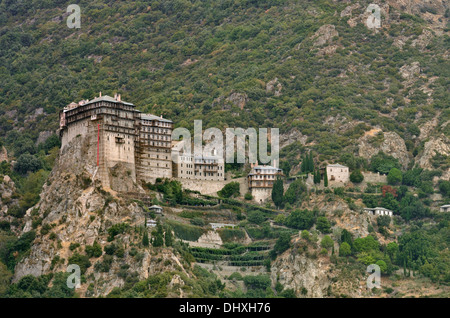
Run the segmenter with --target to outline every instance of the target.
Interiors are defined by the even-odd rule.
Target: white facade
[[[377,208],[366,208],[363,210],[367,212],[371,215],[384,215],[393,216],[393,211],[390,210],[385,208],[379,207],[375,207]]]
[[[440,207],[440,212],[450,212],[450,205],[444,205]]]

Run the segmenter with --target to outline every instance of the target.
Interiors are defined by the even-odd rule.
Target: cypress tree
[[[165,232],[165,244],[168,248],[169,247],[173,245],[173,236],[170,228],[167,228]]]
[[[314,173],[314,183],[316,184],[320,184],[321,178],[319,169],[317,169]]]
[[[308,165],[308,171],[312,173],[314,173],[314,163],[312,151],[311,150],[309,154]]]
[[[307,159],[304,153],[302,156],[301,171],[302,172],[307,172]]]
[[[149,245],[149,240],[148,233],[149,232],[145,231],[143,237],[142,243],[144,247],[148,247]]]
[[[324,179],[324,186],[327,187],[328,187],[328,178],[326,169],[325,168]]]
[[[274,183],[273,185],[272,192],[272,200],[277,207],[279,207],[282,205],[283,201],[283,193],[284,191],[283,186],[283,182],[282,180],[278,178]]]

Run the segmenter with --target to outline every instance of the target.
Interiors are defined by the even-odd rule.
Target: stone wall
[[[241,196],[244,196],[247,191],[248,193],[248,188],[246,182],[246,178],[242,177],[242,178],[231,179],[220,181],[202,180],[175,178],[174,179],[180,182],[183,188],[188,189],[194,191],[198,191],[203,194],[208,195],[215,195],[219,191],[227,184],[233,182],[238,182],[240,185],[240,190]]]
[[[271,199],[272,188],[253,188],[251,192],[254,201],[258,203],[264,203],[268,200],[272,200]]]
[[[387,183],[387,176],[379,173],[367,172],[362,172],[362,174],[364,177],[364,182],[367,183]]]

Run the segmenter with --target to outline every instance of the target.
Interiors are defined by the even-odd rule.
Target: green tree
[[[352,250],[350,246],[347,242],[342,242],[339,249],[339,256],[346,257],[351,255],[352,254]]]
[[[6,292],[7,291],[10,284],[11,279],[13,275],[12,274],[2,262],[0,262],[0,297],[2,297]]]
[[[295,210],[291,212],[291,213],[286,219],[285,223],[287,226],[301,230],[309,230],[312,226],[314,223],[314,215],[312,211],[306,210]]]
[[[402,180],[402,173],[399,169],[395,168],[392,168],[389,172],[387,176],[387,178],[388,184],[392,185],[396,185],[401,184]]]
[[[382,260],[378,260],[375,264],[379,266],[380,268],[380,270],[382,274],[386,274],[388,268],[386,262]]]
[[[227,184],[221,189],[223,190],[218,191],[218,195],[225,198],[236,197],[240,195],[240,186],[238,182],[232,182]]]
[[[33,172],[39,170],[42,166],[42,162],[36,157],[35,156],[28,153],[27,153],[20,155],[20,156],[14,166],[14,168],[17,172],[21,174],[25,174],[29,171]]]
[[[355,170],[350,174],[350,181],[354,183],[360,183],[364,180],[364,176],[363,175],[359,169]]]
[[[321,178],[320,172],[319,169],[317,169],[314,174],[314,183],[316,184],[320,184]]]
[[[148,247],[149,245],[149,239],[148,232],[149,231],[145,230],[143,236],[142,243],[144,247]]]
[[[167,228],[165,232],[165,244],[168,248],[169,247],[173,245],[173,236],[172,232],[170,228]]]
[[[282,206],[283,202],[283,191],[284,193],[283,185],[283,181],[279,178],[274,182],[272,190],[272,200],[274,203],[278,208]]]
[[[324,177],[324,187],[328,187],[328,178],[326,169],[325,168]]]
[[[289,233],[285,232],[284,232],[282,233],[281,233],[274,246],[273,250],[272,257],[275,258],[274,256],[282,254],[285,251],[290,247],[291,243],[290,244],[291,237]]]
[[[301,238],[307,241],[310,241],[310,235],[309,231],[305,230],[304,229],[301,233]]]
[[[160,247],[164,245],[164,240],[163,229],[161,225],[161,224],[158,223],[156,227],[156,231],[153,231],[152,234],[153,238],[152,239],[152,245],[155,247]]]
[[[263,213],[257,210],[253,210],[253,211],[248,212],[248,221],[252,223],[259,224],[260,224],[265,221],[265,217]]]
[[[314,171],[314,161],[312,151],[309,152],[308,165],[308,172],[309,172],[313,173]]]
[[[304,197],[306,196],[307,192],[307,188],[305,184],[301,179],[297,179],[289,185],[289,187],[286,192],[284,196],[284,200],[285,202],[290,204],[294,204],[298,202],[301,202]]]
[[[334,243],[330,236],[326,235],[322,238],[320,245],[321,243],[321,247],[322,247],[328,250],[334,246]]]
[[[317,217],[316,227],[319,231],[325,234],[327,233],[331,233],[331,225],[329,221],[326,217],[319,217],[318,219]]]
[[[92,246],[86,246],[85,249],[86,254],[90,257],[89,258],[95,257],[96,258],[100,257],[102,254],[102,248],[100,244],[96,241],[95,240]]]

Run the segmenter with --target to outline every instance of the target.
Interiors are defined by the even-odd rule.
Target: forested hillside
[[[123,99],[136,105],[139,110],[171,119],[176,127],[193,128],[194,119],[203,119],[203,127],[279,128],[281,136],[280,166],[288,178],[315,174],[320,184],[320,169],[328,163],[341,163],[350,167],[352,184],[346,188],[311,190],[300,182],[292,182],[276,206],[284,214],[278,218],[258,215],[246,206],[231,207],[234,222],[242,221],[246,232],[258,239],[279,239],[272,252],[274,270],[282,269],[285,251],[321,254],[333,253],[336,269],[351,268],[361,272],[359,265],[382,261],[387,266],[383,274],[391,275],[403,270],[406,278],[418,273],[438,286],[449,284],[448,245],[449,217],[438,213],[439,206],[450,202],[450,69],[449,4],[445,1],[266,0],[80,1],[81,28],[68,28],[66,8],[72,1],[0,1],[0,240],[0,295],[26,296],[27,291],[16,284],[8,287],[16,266],[30,253],[37,232],[37,242],[47,235],[55,234],[46,219],[51,211],[32,210],[27,217],[32,230],[23,235],[26,211],[40,202],[42,189],[50,189],[57,178],[51,172],[59,153],[58,112],[70,102],[119,93]],[[216,278],[196,268],[200,284],[189,280],[191,296],[213,295],[224,288]],[[350,213],[380,206],[394,210],[395,222],[368,223]],[[126,274],[128,267],[122,273],[129,284],[122,290],[116,289],[112,295],[150,296],[134,285],[139,279]],[[366,10],[372,2],[381,7],[381,28],[369,28],[366,22],[372,12]],[[285,281],[285,296],[302,295],[308,282]],[[314,240],[306,233],[293,244],[269,223],[274,222],[289,233],[312,230]],[[175,253],[187,270],[194,258],[184,245],[177,245]],[[366,184],[360,171],[386,175],[388,184]],[[111,200],[107,194],[95,188],[98,199],[98,220]],[[326,238],[323,247],[318,241],[328,234],[345,251],[338,260]],[[341,234],[342,228],[351,228],[338,220],[341,212],[359,227],[357,233]],[[127,227],[126,234],[142,249],[140,228]],[[267,280],[261,277],[263,287],[248,296],[272,296]],[[73,201],[77,200],[77,189],[87,189],[90,185],[78,178],[72,183]],[[73,297],[73,292],[42,287],[39,295],[51,296],[61,292]],[[236,176],[243,176],[249,167],[226,166]],[[171,278],[163,275],[149,285],[166,286]],[[59,258],[46,259],[56,268],[65,262]],[[84,259],[84,246],[69,250]],[[223,292],[222,296],[242,296],[239,290]],[[160,185],[149,190],[163,193],[172,192]],[[47,286],[52,277],[41,276],[38,283]],[[96,287],[85,295],[102,295],[101,287]],[[205,226],[200,213],[192,225]],[[102,259],[96,269],[100,272],[107,262]],[[156,296],[175,295],[166,291],[156,292]],[[139,212],[126,205],[132,215]],[[258,284],[247,278],[246,285]],[[111,265],[114,254],[107,254]],[[87,227],[95,218],[85,220]],[[325,223],[325,231],[317,230]],[[304,165],[309,160],[311,169]]]

